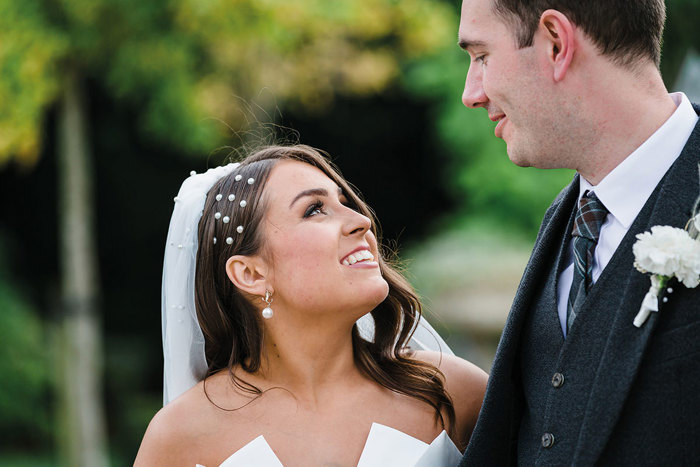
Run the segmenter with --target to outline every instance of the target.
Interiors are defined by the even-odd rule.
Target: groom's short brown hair
[[[548,9],[554,9],[564,14],[587,34],[603,53],[619,64],[628,65],[635,63],[641,58],[651,59],[658,65],[660,61],[661,41],[665,19],[665,0],[493,0],[494,10],[512,26],[519,48],[532,46],[533,37],[538,25],[541,14]]]

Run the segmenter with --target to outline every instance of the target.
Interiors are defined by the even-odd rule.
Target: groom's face
[[[518,165],[545,168],[556,166],[557,149],[554,144],[557,132],[562,129],[557,121],[557,112],[545,73],[546,57],[540,56],[536,36],[534,46],[519,48],[511,26],[492,10],[492,0],[463,0],[459,36],[460,46],[468,52],[471,60],[462,97],[464,105],[470,108],[483,108],[487,110],[490,120],[498,122],[494,134],[506,141],[509,158]]]

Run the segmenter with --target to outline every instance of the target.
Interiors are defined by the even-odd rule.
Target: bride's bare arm
[[[432,351],[415,351],[413,357],[432,364],[438,368],[445,376],[447,391],[453,401],[456,419],[456,432],[453,440],[460,450],[464,450],[470,438],[478,417],[486,388],[488,377],[487,373],[477,366],[461,358]]]

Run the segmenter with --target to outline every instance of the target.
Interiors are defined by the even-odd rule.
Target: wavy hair
[[[258,310],[232,283],[225,272],[226,261],[233,255],[255,255],[264,245],[260,227],[266,210],[262,196],[266,182],[273,167],[279,160],[295,160],[317,167],[341,188],[351,207],[372,220],[371,229],[381,246],[376,219],[372,211],[324,154],[308,145],[268,146],[247,156],[236,170],[216,183],[208,193],[198,231],[199,244],[195,281],[197,315],[205,340],[205,351],[208,368],[207,377],[226,368],[235,386],[258,397],[263,393],[260,389],[234,374],[235,366],[251,374],[260,369],[264,334]],[[380,270],[389,287],[388,297],[371,311],[375,325],[374,342],[362,339],[356,323],[352,330],[354,361],[360,371],[380,385],[392,391],[412,397],[430,405],[435,410],[435,420],[452,434],[455,427],[455,414],[451,399],[445,389],[444,376],[435,366],[415,359],[405,349],[421,314],[421,303],[409,283],[386,258],[386,251],[381,251],[378,260]],[[220,219],[228,217],[227,222],[216,220],[216,212]],[[245,226],[242,232],[237,231],[238,226]]]

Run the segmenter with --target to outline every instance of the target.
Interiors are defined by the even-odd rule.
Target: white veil
[[[198,226],[208,192],[217,181],[231,173],[239,164],[235,163],[211,169],[201,174],[192,173],[183,183],[176,198],[166,242],[162,287],[162,329],[164,360],[164,373],[163,400],[165,405],[202,380],[207,372],[204,344],[204,338],[197,319],[194,298]],[[445,342],[425,319],[421,318],[409,344],[412,349],[432,350],[454,354]],[[372,341],[374,334],[374,321],[368,313],[357,321],[362,338]]]

